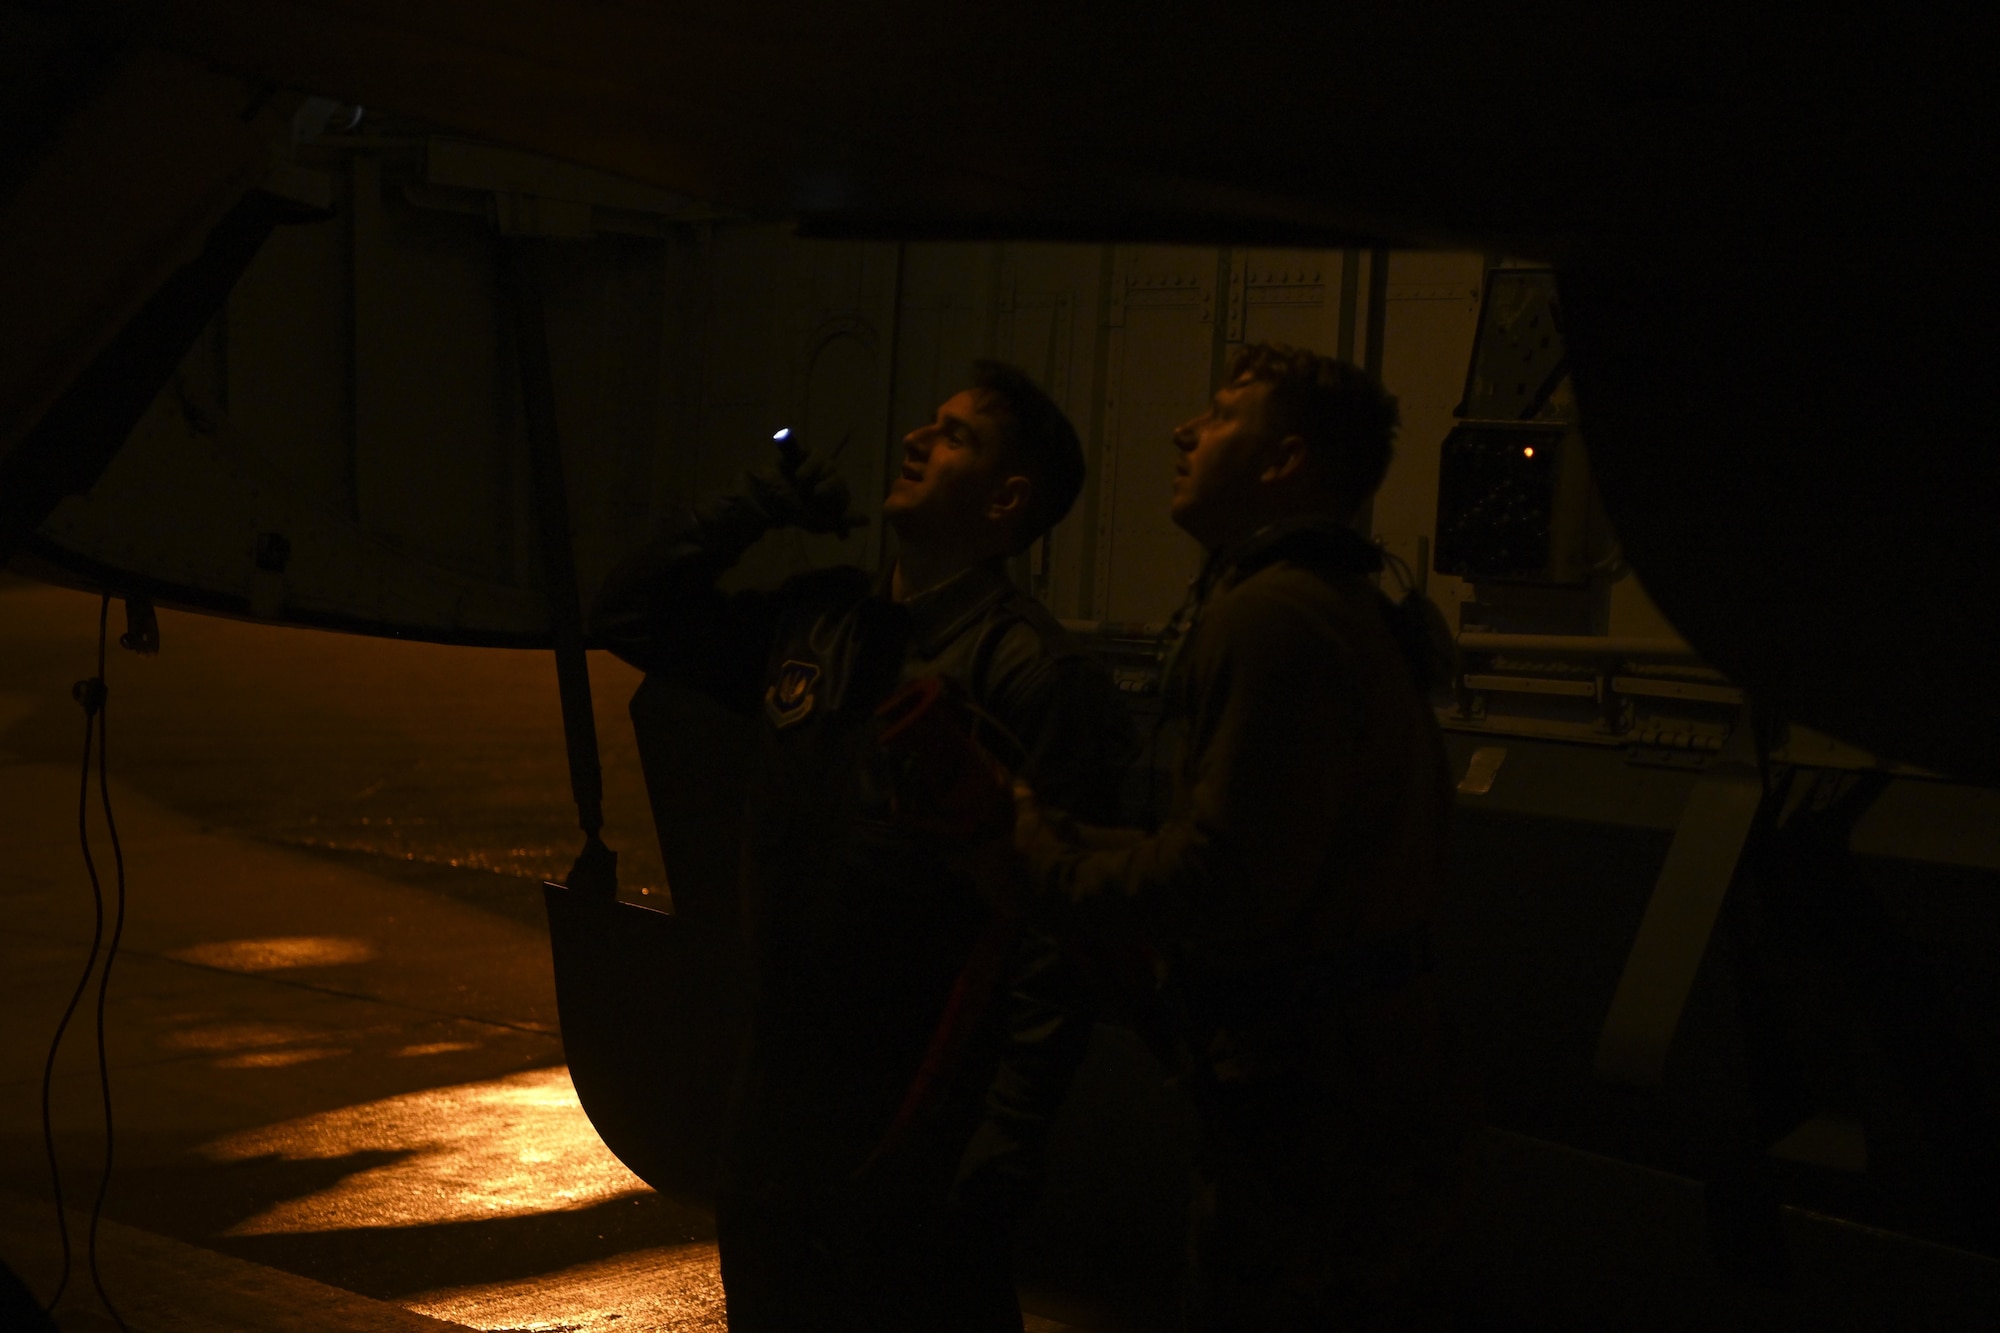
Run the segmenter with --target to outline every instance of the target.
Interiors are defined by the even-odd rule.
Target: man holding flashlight
[[[1060,409],[1019,369],[983,361],[969,384],[904,439],[904,459],[881,510],[900,543],[894,566],[880,578],[849,566],[800,574],[776,590],[722,594],[715,583],[762,534],[782,527],[845,535],[861,522],[830,459],[784,438],[775,461],[622,564],[605,583],[591,620],[594,637],[634,664],[694,686],[758,722],[764,737],[748,807],[743,879],[757,983],[750,1045],[718,1199],[718,1232],[731,1326],[738,1330],[1020,1330],[1007,1249],[1012,1222],[1035,1192],[1043,1135],[1087,1037],[1077,982],[1048,940],[1022,935],[961,851],[1010,819],[992,768],[1002,765],[1104,819],[1133,746],[1113,683],[1001,569],[1066,514],[1083,484],[1082,448]]]

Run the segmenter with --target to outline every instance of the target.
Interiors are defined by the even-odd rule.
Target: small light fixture
[[[1535,449],[1531,446],[1526,446],[1523,450],[1523,456],[1529,458],[1534,457]]]

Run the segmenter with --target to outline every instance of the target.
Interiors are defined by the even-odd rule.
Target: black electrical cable
[[[42,1122],[63,1255],[59,1279],[45,1309],[52,1312],[65,1290],[71,1273],[73,1258],[68,1234],[58,1157],[52,1129],[51,1098],[54,1067],[68,1026],[86,990],[95,967],[102,939],[104,919],[102,892],[88,844],[87,821],[91,750],[95,739],[96,718],[101,704],[101,676],[77,683],[71,693],[85,711],[86,721],[78,809],[78,828],[83,857],[92,888],[95,913],[93,936],[85,967],[54,1034],[45,1064],[41,1102]],[[106,597],[100,612],[100,639],[102,643],[109,601]]]
[[[92,746],[97,746],[100,789],[108,825],[112,814],[105,779],[105,730],[100,720],[107,698],[104,676],[110,594],[105,594],[101,603],[96,677],[77,683],[71,693],[85,711],[86,724],[79,789],[78,820],[79,843],[92,889],[94,913],[93,935],[85,966],[52,1039],[44,1071],[41,1102],[43,1134],[49,1164],[63,1257],[59,1279],[44,1311],[52,1313],[66,1289],[73,1265],[51,1110],[53,1076],[62,1041],[96,967],[104,932],[104,904],[102,887],[90,849],[87,820]],[[124,921],[126,896],[122,852],[114,825],[110,826],[117,871],[118,904],[112,944],[101,975],[97,1013],[98,1061],[106,1115],[106,1168],[91,1215],[87,1261],[94,1288],[120,1330],[130,1331],[104,1292],[96,1256],[96,1232],[111,1165],[110,1093],[103,1032],[104,992]]]
[[[97,1053],[104,1112],[105,1150],[103,1169],[91,1213],[87,1237],[88,1268],[99,1299],[121,1333],[130,1331],[105,1290],[98,1264],[97,1245],[99,1224],[111,1177],[115,1139],[105,1031],[105,1013],[109,981],[121,941],[127,906],[125,868],[108,789],[108,690],[102,686],[105,663],[105,625],[110,598],[106,595],[101,609],[98,666],[100,686],[100,715],[97,728],[99,794],[114,858],[116,889],[116,905],[111,936],[100,972],[96,1011]]]

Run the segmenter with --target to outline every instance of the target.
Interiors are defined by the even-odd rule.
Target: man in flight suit
[[[666,673],[759,720],[764,741],[745,822],[744,889],[757,985],[751,1036],[718,1197],[718,1235],[732,1330],[861,1329],[964,1333],[1022,1328],[1009,1267],[1009,1227],[1034,1192],[1045,1125],[1080,1059],[1086,1034],[1077,986],[1048,940],[1009,934],[993,887],[977,887],[962,850],[898,814],[917,793],[897,790],[878,710],[900,685],[935,677],[949,683],[995,762],[1106,818],[1132,741],[1114,685],[1037,603],[1012,587],[1001,566],[1063,518],[1081,488],[1085,466],[1076,434],[1057,406],[1018,369],[982,361],[968,386],[911,434],[882,514],[900,541],[897,562],[882,578],[848,566],[798,575],[776,590],[722,594],[715,583],[764,532],[783,527],[843,535],[860,521],[829,459],[792,449],[617,568],[592,614],[597,638],[648,673]],[[999,776],[980,769],[1003,831],[1012,813]],[[995,959],[990,985],[976,979],[982,953]]]
[[[1442,1044],[1426,932],[1439,892],[1451,795],[1441,737],[1425,695],[1423,602],[1394,606],[1371,582],[1382,556],[1348,526],[1385,476],[1397,419],[1395,403],[1365,371],[1304,351],[1263,344],[1242,350],[1208,410],[1177,429],[1172,518],[1210,553],[1177,626],[1164,707],[1187,727],[1169,814],[1152,833],[1089,828],[1033,783],[1022,785],[1015,843],[1030,864],[1036,914],[1081,939],[1139,939],[1162,961],[1162,1001],[1205,1132],[1195,1186],[1188,1309],[1193,1329],[1267,1332],[1388,1327],[1415,1265],[1452,1211],[1466,1110]]]

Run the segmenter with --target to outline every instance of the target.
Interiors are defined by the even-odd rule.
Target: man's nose
[[[1182,452],[1191,452],[1196,444],[1196,433],[1202,418],[1197,417],[1181,424],[1172,433],[1172,441],[1175,447]]]

